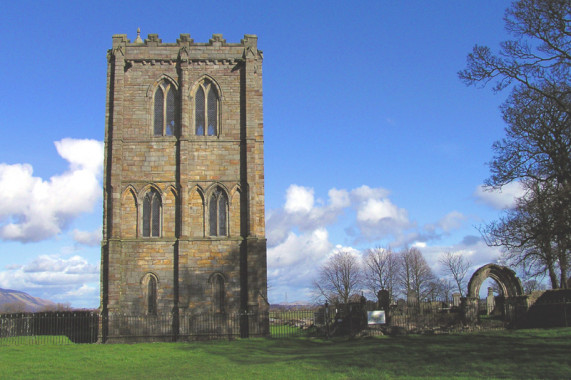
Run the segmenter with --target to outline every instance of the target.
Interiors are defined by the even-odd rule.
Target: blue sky
[[[5,61],[0,67],[1,114],[0,167],[0,288],[10,288],[78,307],[97,307],[99,303],[99,245],[102,216],[102,145],[105,117],[106,54],[113,34],[126,34],[133,41],[139,26],[143,37],[156,32],[163,42],[175,42],[180,33],[190,33],[195,42],[207,42],[213,33],[222,33],[228,42],[239,42],[244,34],[258,34],[258,47],[264,51],[264,97],[266,208],[270,302],[309,300],[309,289],[319,267],[335,249],[346,248],[361,252],[377,246],[418,246],[437,274],[439,255],[447,251],[460,252],[471,260],[475,267],[497,259],[500,251],[484,246],[475,227],[498,216],[501,208],[508,206],[519,189],[509,188],[500,193],[482,193],[479,187],[488,175],[486,163],[492,158],[491,143],[503,136],[504,125],[498,107],[508,94],[466,87],[456,75],[465,66],[466,56],[477,42],[497,49],[499,42],[508,38],[502,19],[508,1],[449,1],[291,1],[193,2],[99,1],[33,1],[3,2],[0,11],[0,30]]]

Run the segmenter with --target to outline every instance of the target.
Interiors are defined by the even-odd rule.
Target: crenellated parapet
[[[143,40],[138,33],[137,37],[133,43],[128,39],[126,34],[119,34],[113,35],[113,44],[108,55],[115,57],[119,56],[124,59],[127,65],[140,64],[146,65],[165,64],[175,64],[179,62],[185,62],[199,65],[207,62],[211,64],[236,64],[246,59],[263,60],[263,52],[257,49],[257,35],[246,34],[240,43],[227,43],[222,34],[213,34],[211,39],[205,43],[194,42],[189,34],[181,34],[175,43],[163,43],[157,34],[150,34]]]

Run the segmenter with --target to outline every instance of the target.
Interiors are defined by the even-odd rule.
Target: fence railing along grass
[[[566,327],[571,313],[571,303],[564,300],[537,302],[526,314],[517,315],[520,311],[508,305],[499,312],[491,315],[481,314],[477,324],[465,324],[460,308],[451,308],[447,303],[433,302],[393,305],[386,313],[386,323],[381,325],[368,325],[366,318],[367,308],[356,305],[353,309],[349,307],[272,308],[268,314],[247,315],[249,336],[269,336],[273,338],[306,337],[329,337],[337,335],[365,335],[440,334],[503,329],[510,327]],[[142,342],[147,341],[177,341],[240,338],[243,326],[243,315],[237,313],[198,315],[180,314],[174,318],[172,314],[162,315],[111,315],[103,317],[94,312],[74,311],[68,312],[55,312],[0,314],[0,345],[94,343],[102,336],[100,329],[103,323],[107,324],[106,338],[112,341]],[[259,321],[268,321],[270,326],[265,326]],[[515,319],[519,324],[508,322]]]
[[[54,312],[22,313],[0,314],[0,345],[17,344],[39,344],[52,343],[59,344],[82,343],[96,343],[98,335],[99,314],[95,312],[85,311],[70,311],[68,312]]]
[[[268,335],[263,330],[263,321],[267,319],[267,314],[218,313],[197,315],[182,313],[177,315],[170,314],[156,315],[131,315],[113,314],[103,317],[102,321],[107,327],[105,339],[112,342],[123,341],[129,342],[146,341],[178,341],[208,339],[234,339],[242,336],[246,322],[249,336],[259,336]]]

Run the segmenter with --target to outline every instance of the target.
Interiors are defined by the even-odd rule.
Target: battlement
[[[193,40],[189,34],[180,34],[180,36],[175,43],[163,43],[158,34],[148,34],[147,38],[143,40],[140,36],[140,30],[137,31],[137,37],[133,43],[128,39],[126,34],[117,34],[113,35],[113,48],[121,46],[145,46],[150,47],[163,46],[167,47],[174,46],[202,46],[225,47],[244,47],[257,48],[257,36],[253,34],[245,34],[243,39],[238,43],[227,43],[222,34],[213,34],[211,39],[206,43],[198,43]]]
[[[252,34],[245,34],[240,43],[227,43],[222,34],[213,34],[211,39],[206,43],[196,43],[189,34],[181,34],[175,43],[163,43],[157,34],[148,34],[147,38],[143,40],[140,36],[140,30],[138,30],[136,39],[132,42],[128,39],[126,34],[116,34],[112,36],[113,43],[110,52],[111,57],[118,54],[128,62],[151,62],[156,61],[163,62],[188,61],[230,61],[235,62],[243,59],[247,56],[263,59],[263,52],[257,49],[257,36]]]

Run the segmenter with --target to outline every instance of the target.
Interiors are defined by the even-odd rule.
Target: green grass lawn
[[[156,343],[125,345],[24,345],[0,346],[0,375],[3,379],[28,378],[168,379],[187,378],[223,379],[320,379],[469,378],[542,378],[565,379],[571,377],[571,328],[544,330],[525,330],[456,335],[424,336],[380,337],[345,340],[328,340],[304,338],[280,339],[254,339],[182,343]]]

